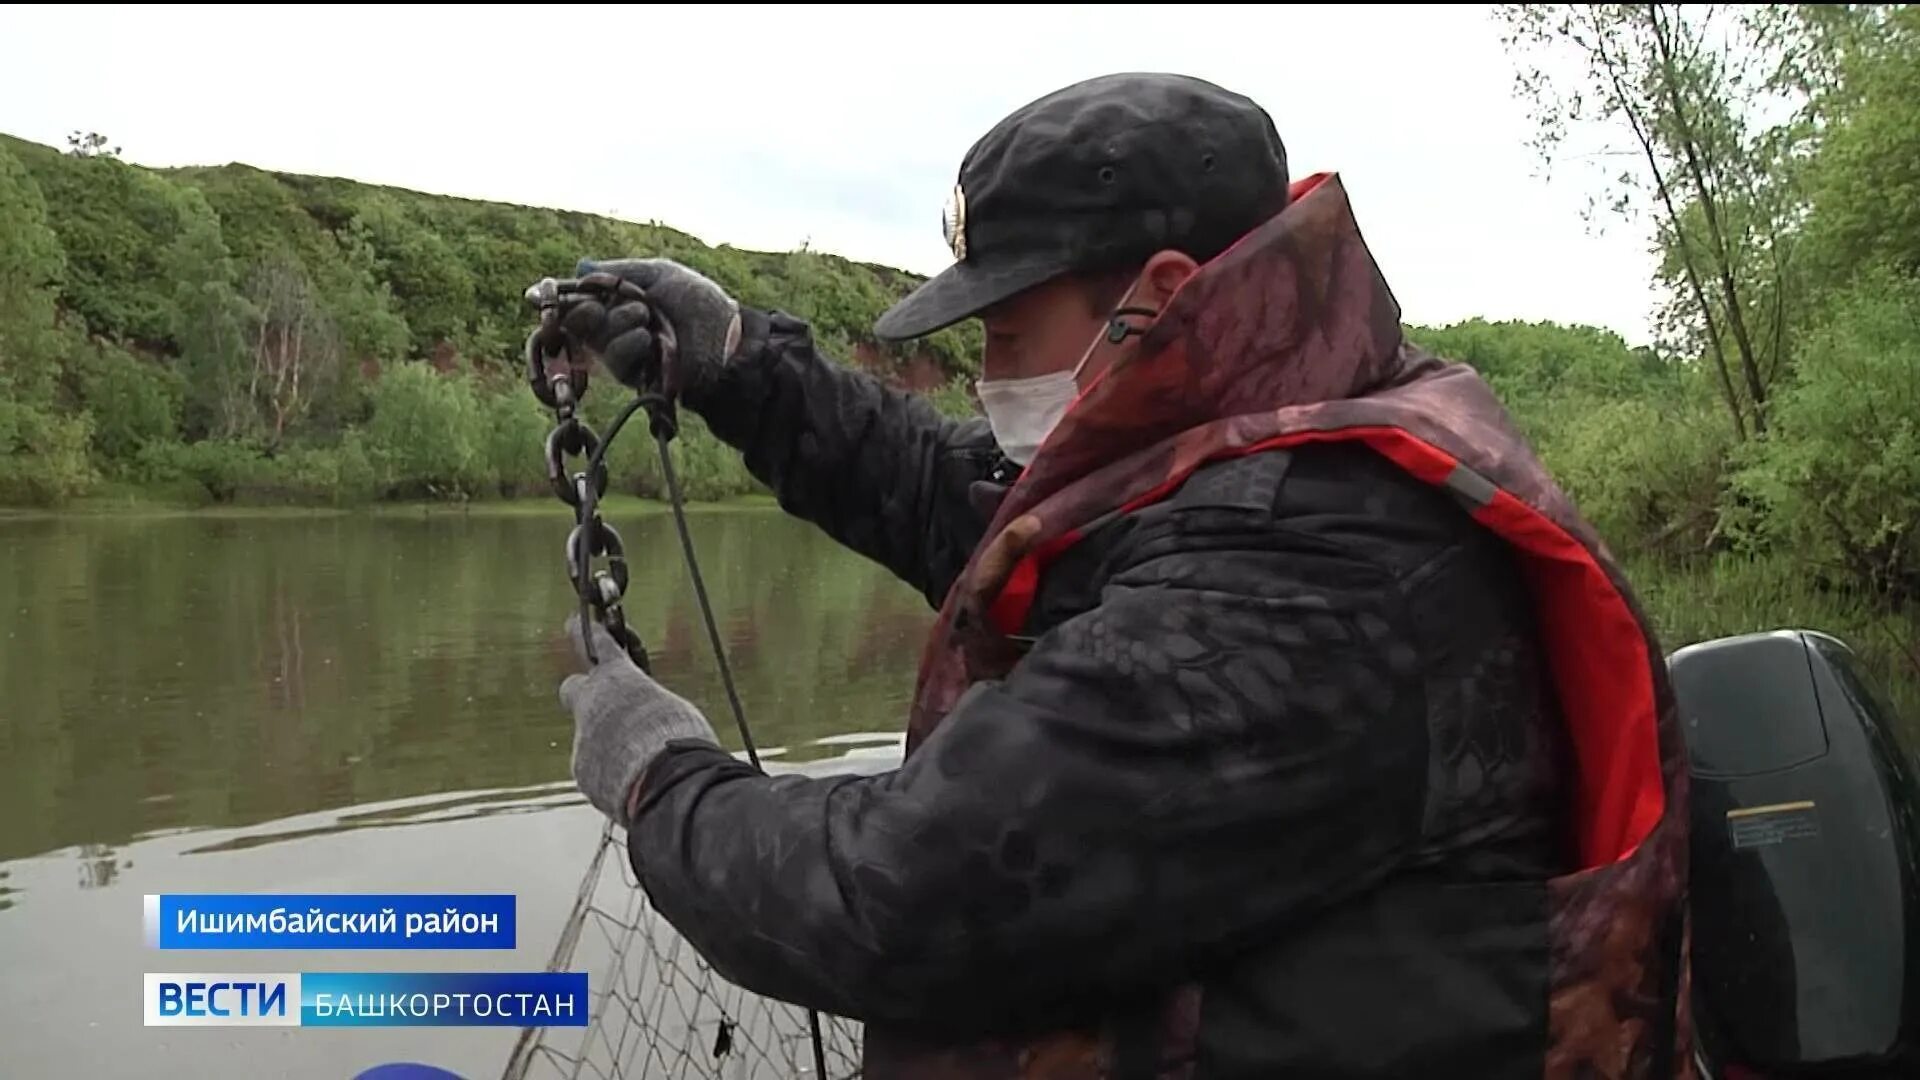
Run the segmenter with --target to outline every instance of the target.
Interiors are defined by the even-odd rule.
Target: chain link
[[[630,578],[623,543],[616,529],[601,517],[598,505],[610,481],[602,441],[578,414],[579,401],[586,389],[588,365],[577,363],[558,325],[558,304],[543,304],[540,325],[530,334],[527,344],[528,377],[535,396],[553,411],[556,423],[544,442],[548,479],[555,496],[574,510],[575,524],[566,541],[567,574],[579,601],[583,633],[588,620],[596,617],[642,670],[652,673],[650,659],[639,636],[627,625],[622,602]],[[589,661],[598,662],[592,633],[584,633]],[[570,466],[569,459],[579,459],[579,468]],[[595,560],[603,558],[606,565],[596,567]]]

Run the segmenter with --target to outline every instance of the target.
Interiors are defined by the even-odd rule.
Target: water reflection
[[[261,516],[0,521],[0,860],[72,845],[117,845],[168,830],[230,826],[438,792],[514,789],[566,780],[570,732],[554,691],[572,663],[556,629],[569,610],[561,548],[566,522],[556,514]],[[691,526],[755,736],[787,761],[838,752],[819,736],[900,728],[927,613],[918,596],[808,527],[767,510],[696,512]],[[661,679],[710,711],[724,740],[736,739],[668,517],[632,513],[614,510],[635,571],[627,609],[648,642]],[[105,858],[87,888],[111,882],[115,864]]]

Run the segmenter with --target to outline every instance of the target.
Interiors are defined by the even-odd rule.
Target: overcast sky
[[[1118,70],[1165,70],[1197,75],[1255,98],[1275,116],[1295,175],[1338,170],[1353,194],[1359,220],[1410,321],[1435,324],[1473,316],[1574,321],[1610,326],[1637,344],[1648,339],[1650,257],[1641,231],[1617,224],[1596,237],[1580,214],[1593,190],[1590,172],[1544,179],[1493,15],[1483,6],[1234,8],[1172,7],[620,7],[594,4],[424,8],[129,8],[16,5],[0,9],[0,131],[57,146],[74,129],[105,132],[133,162],[155,165],[249,163],[263,168],[334,175],[436,192],[658,220],[713,242],[767,250],[800,245],[931,274],[948,262],[938,217],[966,148],[1009,110],[1072,81]]]

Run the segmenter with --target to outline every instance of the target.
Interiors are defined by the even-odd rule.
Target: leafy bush
[[[1846,287],[1857,267],[1883,265],[1909,274],[1920,272],[1920,62],[1920,6],[1891,4],[1892,11],[1870,47],[1851,52],[1845,62],[1850,96],[1808,167],[1809,204],[1803,248],[1815,292]]]
[[[379,495],[380,483],[375,467],[366,450],[364,437],[358,432],[349,432],[337,447],[296,447],[262,462],[239,496],[249,502],[329,503],[335,505],[351,505],[370,501]]]
[[[178,375],[162,365],[144,360],[111,343],[86,342],[79,345],[79,356],[72,362],[78,374],[83,397],[92,416],[92,442],[101,463],[113,467],[132,463],[141,447],[176,439],[183,384]]]
[[[553,424],[551,416],[523,386],[511,384],[487,392],[480,400],[480,428],[481,465],[489,483],[502,495],[529,495],[548,491],[544,461],[544,441]]]
[[[1828,317],[1802,343],[1801,364],[1772,402],[1770,437],[1745,446],[1734,481],[1747,503],[1735,520],[1742,538],[1764,549],[1790,551],[1833,580],[1844,581],[1896,602],[1920,596],[1920,355],[1920,280],[1876,271],[1837,298]]]
[[[349,431],[335,450],[334,478],[336,485],[336,500],[341,502],[362,501],[376,497],[379,489],[378,471],[367,448],[365,437],[359,431]]]
[[[86,491],[97,478],[88,456],[88,446],[91,436],[91,420],[86,414],[59,415],[24,404],[0,399],[0,501],[19,505],[54,506]]]
[[[403,496],[471,495],[486,481],[482,454],[480,406],[471,380],[462,376],[441,376],[425,364],[405,363],[386,370],[371,390],[372,414],[365,430],[367,453],[387,490]]]
[[[1700,394],[1665,397],[1642,396],[1607,398],[1574,393],[1544,409],[1537,444],[1544,463],[1608,546],[1620,551],[1663,550],[1676,555],[1703,551],[1715,528],[1724,462],[1731,443],[1728,425],[1718,422],[1712,400]]]
[[[673,444],[676,473],[686,499],[702,501],[719,500],[752,493],[761,487],[746,468],[740,453],[714,437],[698,415],[683,411],[680,434]],[[657,467],[658,450],[654,449],[653,456]],[[654,497],[662,497],[665,493],[663,487]]]
[[[208,440],[195,443],[155,443],[144,446],[135,454],[134,475],[154,485],[162,485],[182,480],[196,482],[214,502],[233,502],[240,493],[265,475],[267,466],[259,448],[249,443],[221,440]]]
[[[741,454],[715,437],[696,413],[683,409],[678,411],[679,429],[669,445],[676,477],[684,498],[690,501],[720,500],[761,490],[761,486],[746,468]],[[657,444],[648,429],[645,412],[636,415],[622,432],[610,455],[611,487],[652,499],[667,499],[668,492],[661,469]],[[596,430],[607,431],[605,425],[596,425]]]
[[[1583,393],[1614,397],[1644,393],[1673,373],[1650,351],[1630,348],[1618,334],[1596,327],[1563,325],[1547,322],[1492,321],[1476,318],[1443,327],[1408,327],[1408,338],[1446,358],[1473,366],[1509,404],[1519,406],[1559,395]]]
[[[169,490],[184,485],[208,501],[231,504],[307,504],[355,505],[379,497],[381,483],[361,433],[351,431],[335,446],[304,446],[287,448],[269,456],[251,441],[209,440],[193,443],[159,443],[142,447],[131,474],[150,489]]]

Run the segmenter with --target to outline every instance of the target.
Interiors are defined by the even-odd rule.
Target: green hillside
[[[959,377],[974,363],[976,329],[949,330],[907,356],[867,335],[879,312],[918,283],[914,275],[807,251],[764,253],[710,247],[677,230],[580,214],[436,196],[336,179],[266,172],[243,165],[169,170],[144,169],[77,145],[67,153],[0,135],[0,234],[9,240],[0,273],[8,284],[0,384],[7,392],[6,459],[0,461],[0,504],[57,504],[92,491],[128,485],[192,500],[356,502],[390,497],[480,497],[545,490],[538,450],[544,418],[518,378],[518,359],[531,318],[521,293],[539,277],[569,272],[581,255],[657,254],[680,259],[713,277],[745,302],[806,316],[832,354],[897,374],[912,360],[918,380]],[[752,481],[699,432],[688,433],[689,483],[703,497],[746,491]],[[623,488],[647,494],[654,480],[639,455],[630,455],[617,479]],[[604,392],[589,401],[597,413],[618,402]]]

